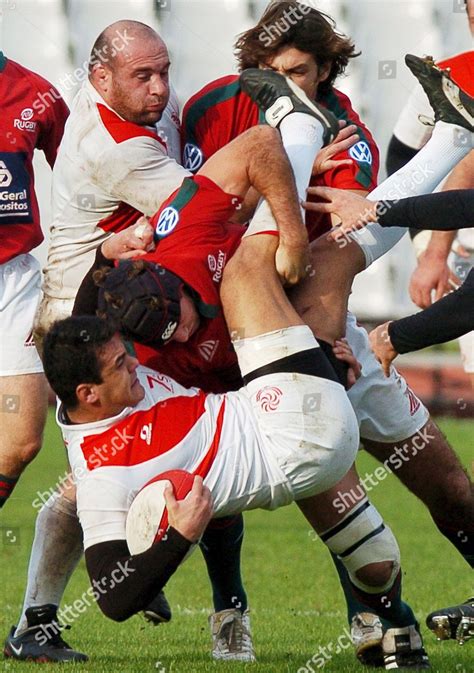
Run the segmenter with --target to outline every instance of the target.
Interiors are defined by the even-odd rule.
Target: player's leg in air
[[[394,456],[401,445],[416,446],[424,436],[431,451],[421,452],[403,469],[396,473],[427,504],[439,528],[451,540],[468,562],[472,562],[472,551],[468,547],[473,536],[466,537],[455,534],[467,524],[471,531],[473,518],[471,486],[457,458],[438,429],[430,420],[427,424],[428,413],[405,386],[397,392],[398,402],[393,408],[393,423],[384,427],[385,410],[377,411],[377,399],[382,389],[372,385],[364,393],[365,386],[358,383],[353,389],[356,398],[369,390],[374,400],[372,417],[361,418],[362,423],[361,432],[364,445],[379,459],[385,461]],[[459,149],[456,140],[460,133],[471,133],[472,126],[452,107],[451,102],[444,99],[436,104],[441,111],[437,115],[438,141],[432,147],[423,164],[428,167],[429,190],[434,187],[453,163],[460,159],[466,148]],[[324,270],[324,258],[315,257],[313,264],[315,273],[290,292],[291,298],[298,311],[312,327],[317,336],[321,335],[321,329],[317,319],[318,311],[326,318],[330,318],[319,300],[328,296],[335,277],[334,270],[340,268],[340,261],[336,254],[333,263],[338,262],[324,276],[328,290],[322,289],[318,281],[314,284],[322,265]],[[442,144],[445,158],[440,167],[435,163],[434,156]],[[353,483],[347,488],[348,492],[356,492],[360,487],[354,472]],[[433,73],[433,88],[440,87],[439,73]],[[427,472],[433,474],[433,481],[419,478]],[[413,170],[419,170],[419,165],[411,167],[411,180],[407,184],[413,184]],[[391,191],[398,182],[387,186],[386,196]],[[371,352],[366,338],[362,347]],[[394,376],[393,388],[401,388]],[[341,293],[341,286],[338,277],[336,286]],[[332,335],[323,332],[322,336],[331,339]],[[410,172],[404,177],[399,175],[398,180],[410,177]],[[428,70],[431,83],[431,67],[428,63]],[[441,499],[435,497],[435,492],[442,495]],[[428,486],[427,481],[434,484],[432,489]],[[370,197],[377,197],[377,189]],[[370,376],[366,376],[366,382],[370,383]],[[380,371],[379,379],[383,382],[383,377]],[[437,470],[437,461],[442,467]],[[354,398],[355,409],[358,404]],[[430,170],[435,177],[430,177]],[[311,314],[314,310],[314,320]],[[377,368],[377,363],[371,362]]]
[[[345,591],[350,598],[351,617],[360,609],[363,613],[354,626],[355,634],[363,632],[365,625],[364,618],[380,615],[371,621],[370,627],[377,629],[376,638],[364,639],[359,651],[361,657],[381,665],[425,667],[427,659],[413,612],[401,599],[401,575],[398,546],[393,536],[379,514],[364,495],[341,512],[333,505],[336,494],[360,484],[353,468],[332,490],[301,502],[301,507],[314,529],[319,533],[344,570],[346,578]],[[267,235],[246,236],[226,268],[225,282],[221,294],[230,333],[238,337],[234,345],[239,353],[240,337],[253,337],[260,332],[282,328],[281,319],[300,326],[303,322],[290,305],[272,265],[275,255],[278,263],[278,248],[282,241]],[[316,116],[305,120],[301,114],[295,115],[285,112],[275,124],[280,128],[284,147],[288,146],[288,132],[299,152],[298,164],[293,166],[297,187],[307,183],[315,152],[316,127],[314,123]],[[295,89],[274,73],[257,71],[250,73],[254,96],[263,89],[266,105],[271,109],[281,110],[282,97],[295,100]],[[229,162],[227,154],[233,146],[239,153],[239,139],[245,140],[244,134],[208,160],[199,173],[208,176],[225,191],[242,194],[242,174],[232,181],[224,169],[226,165],[236,166],[239,162]],[[275,180],[273,194],[268,184],[270,178],[266,171],[259,177],[254,171],[244,170],[253,177],[249,182],[269,200],[274,215],[277,211],[279,189]],[[306,129],[296,130],[301,122],[313,125],[313,135]],[[284,199],[286,210],[291,202],[285,193]],[[244,381],[248,372],[249,364],[243,366]],[[274,323],[271,319],[269,307],[274,307]],[[297,109],[303,113],[306,109],[296,102]],[[295,219],[301,215],[293,211],[291,218]],[[306,148],[306,157],[301,158]]]

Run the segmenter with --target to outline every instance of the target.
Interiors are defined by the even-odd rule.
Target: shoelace
[[[49,643],[53,646],[58,647],[64,649],[71,649],[68,643],[63,640],[61,633],[64,631],[72,629],[70,625],[64,625],[55,620],[51,622],[46,626],[54,625],[54,629],[51,634],[48,629],[47,635]],[[43,630],[41,624],[37,628]]]

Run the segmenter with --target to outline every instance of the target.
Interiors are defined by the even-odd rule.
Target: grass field
[[[246,514],[246,534],[243,557],[245,582],[251,605],[254,640],[258,658],[258,664],[216,664],[210,658],[210,637],[206,617],[211,611],[210,592],[200,552],[192,556],[169,583],[166,592],[175,613],[170,625],[153,628],[137,616],[123,624],[116,624],[104,618],[94,604],[76,620],[66,638],[75,647],[90,654],[90,663],[67,667],[70,671],[80,670],[86,673],[181,673],[233,671],[295,673],[318,669],[304,666],[323,645],[335,654],[324,666],[324,671],[350,672],[366,670],[357,663],[345,634],[345,609],[331,561],[322,543],[318,541],[296,508],[292,506],[273,513],[257,511]],[[438,534],[424,508],[391,475],[370,493],[372,498],[396,533],[402,550],[405,594],[421,622],[430,610],[465,599],[473,588],[471,572],[449,543]],[[2,607],[0,611],[0,636],[5,635],[18,616],[23,594],[27,563],[36,513],[31,505],[38,491],[47,491],[65,470],[64,452],[58,432],[50,416],[44,450],[27,472],[0,517],[0,568]],[[474,673],[474,641],[461,648],[454,642],[437,643],[432,634],[422,628],[434,671],[450,673]],[[470,422],[443,420],[441,424],[466,466],[472,462],[474,425]],[[71,604],[82,596],[88,587],[85,569],[81,563],[68,588],[64,603]],[[37,665],[0,661],[0,671],[37,671]],[[362,451],[359,467],[362,474],[373,469],[376,463]],[[41,671],[51,670],[48,665],[42,665]]]

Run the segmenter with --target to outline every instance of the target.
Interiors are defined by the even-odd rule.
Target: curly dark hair
[[[318,91],[323,94],[328,93],[338,76],[344,73],[350,59],[359,56],[351,39],[336,30],[335,21],[329,16],[314,8],[294,0],[277,0],[270,4],[256,26],[239,35],[235,45],[235,52],[240,70],[258,67],[277,54],[283,47],[292,46],[303,52],[311,54],[319,67],[331,63],[329,77],[319,85]]]

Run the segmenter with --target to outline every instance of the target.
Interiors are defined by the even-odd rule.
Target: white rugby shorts
[[[355,316],[349,312],[346,327],[346,337],[355,355],[362,367],[362,375],[347,393],[358,419],[361,438],[384,443],[394,443],[412,436],[425,425],[429,418],[429,412],[409,387],[404,378],[392,367],[390,376],[386,377],[370,346],[367,330],[357,325]]]
[[[21,254],[0,266],[0,376],[13,376],[39,373],[43,372],[42,364],[34,341],[33,332],[34,319],[41,296],[41,274],[39,262],[30,254]]]

